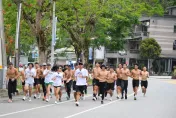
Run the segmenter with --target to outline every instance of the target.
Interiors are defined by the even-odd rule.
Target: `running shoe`
[[[104,101],[102,99],[101,104],[104,104]]]
[[[38,98],[37,97],[36,93],[34,96],[34,99]]]
[[[134,96],[134,100],[137,100],[136,96],[135,98]]]
[[[26,100],[26,96],[23,96],[22,100],[25,101]]]
[[[30,97],[29,100],[30,103],[32,101]]]
[[[12,100],[10,99],[9,98],[8,103],[12,103]]]
[[[78,106],[79,106],[79,102],[76,102],[75,105]]]
[[[127,95],[125,95],[125,99],[127,99]]]
[[[41,97],[41,93],[39,93],[38,98],[39,100]]]

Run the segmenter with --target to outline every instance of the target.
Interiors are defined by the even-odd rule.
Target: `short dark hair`
[[[127,66],[127,64],[126,63],[122,64]]]
[[[40,64],[37,62],[35,62],[35,64]]]
[[[70,68],[71,68],[71,65],[66,65]]]
[[[51,66],[52,65],[48,63],[47,66]]]
[[[136,64],[135,62],[134,67],[135,65],[138,66],[137,62]]]
[[[79,62],[79,65],[83,65],[83,63],[81,62]]]
[[[59,66],[55,65],[54,65],[51,70],[52,71],[57,71],[59,68]]]
[[[95,62],[96,65],[97,63],[100,64],[99,62]]]
[[[105,68],[106,70],[106,66],[105,65],[101,65],[101,70],[104,66]]]
[[[34,67],[34,64],[32,63],[28,63],[28,67],[29,65],[33,65],[31,66]]]
[[[8,65],[13,65],[12,61],[11,63],[10,61]]]

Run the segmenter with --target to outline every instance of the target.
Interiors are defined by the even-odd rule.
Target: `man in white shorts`
[[[32,90],[34,82],[34,77],[36,76],[36,72],[34,68],[32,67],[34,67],[33,63],[29,63],[28,66],[28,67],[25,71],[25,79],[26,77],[25,84],[25,90],[23,100],[27,99],[26,98],[26,95],[29,90],[29,101],[31,101]]]

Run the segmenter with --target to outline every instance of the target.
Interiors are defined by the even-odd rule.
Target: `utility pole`
[[[54,48],[56,35],[55,34],[55,29],[56,31],[55,27],[56,23],[54,22],[56,21],[55,14],[55,8],[56,4],[55,0],[53,0],[53,14],[52,27],[52,35],[51,48],[51,66],[53,66],[54,62]]]
[[[20,29],[20,25],[21,13],[21,9],[22,5],[21,0],[18,1],[18,6],[17,19],[16,33],[15,46],[15,65],[18,70],[19,67],[19,41]]]
[[[2,89],[6,88],[6,78],[5,80],[6,76],[7,63],[6,58],[6,50],[5,43],[4,28],[3,11],[2,4],[2,0],[0,0],[0,76],[1,74],[0,79],[0,87],[1,89],[4,88]]]

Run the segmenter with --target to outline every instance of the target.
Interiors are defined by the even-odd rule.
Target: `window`
[[[173,50],[176,50],[176,39],[173,43]]]
[[[174,33],[176,33],[176,25],[174,25]]]

